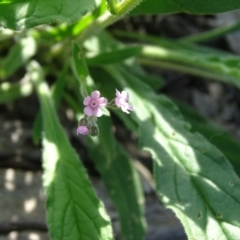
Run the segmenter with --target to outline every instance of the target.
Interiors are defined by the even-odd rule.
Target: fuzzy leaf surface
[[[219,149],[221,149],[222,152],[232,164],[239,177],[240,175],[240,161],[239,156],[240,142],[231,135],[224,128],[217,125],[212,122],[202,115],[197,112],[196,110],[189,106],[181,102],[175,102],[175,103],[181,111],[181,112],[186,120],[191,124],[191,131],[195,132],[196,131],[202,134],[206,139],[213,144]]]
[[[127,72],[124,69],[117,67],[108,68],[108,70],[115,79],[129,92],[131,104],[134,106],[135,112],[130,114],[139,125],[139,135],[141,146],[146,150],[151,152],[154,162],[154,177],[156,182],[157,192],[159,197],[166,207],[171,208],[177,215],[183,224],[189,239],[208,240],[208,239],[235,240],[239,239],[240,233],[240,181],[233,169],[225,157],[217,148],[212,145],[200,134],[190,132],[190,125],[185,122],[180,113],[173,103],[165,97],[160,95],[156,96],[149,87]]]
[[[89,141],[89,154],[101,175],[108,192],[114,203],[118,211],[121,228],[121,239],[130,240],[136,239],[139,240],[144,239],[146,225],[143,212],[144,198],[139,177],[133,165],[132,161],[120,146],[115,139],[111,129],[112,123],[110,118],[104,117],[98,123],[99,129],[101,130],[98,141]],[[98,158],[95,158],[97,154]]]
[[[202,1],[194,0],[170,0],[172,1],[166,0],[145,0],[140,3],[131,13],[132,14],[162,14],[171,13],[184,12],[192,14],[212,14],[230,11],[235,10],[240,8],[240,2],[235,0],[219,0],[216,5],[216,0],[200,0]]]
[[[44,174],[43,181],[46,194],[47,221],[50,233],[51,239],[55,240],[80,239],[87,240],[91,239],[100,240],[98,239],[107,240],[113,239],[110,221],[101,202],[97,197],[87,176],[86,172],[75,151],[71,146],[65,133],[57,117],[48,87],[44,82],[40,66],[36,63],[32,62],[29,67],[30,76],[35,85],[38,95],[40,101],[43,120],[43,128],[44,132],[43,141],[43,160]]]
[[[16,30],[21,30],[34,27],[41,24],[46,24],[54,22],[58,20],[63,22],[72,23],[76,21],[89,11],[93,10],[96,6],[96,0],[83,0],[79,1],[69,0],[50,0],[52,1],[44,0],[39,1],[37,0],[0,0],[0,26],[11,29]]]

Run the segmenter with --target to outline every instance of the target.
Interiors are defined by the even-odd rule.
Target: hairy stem
[[[116,10],[116,15],[112,15],[110,12],[106,12],[106,13],[99,17],[86,28],[80,35],[77,40],[79,43],[83,43],[86,39],[92,35],[94,35],[101,31],[103,29],[107,27],[115,22],[120,19],[130,11],[143,0],[123,0],[123,1],[119,3],[116,7],[115,12]]]

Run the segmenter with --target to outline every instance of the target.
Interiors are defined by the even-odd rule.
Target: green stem
[[[119,3],[116,9],[117,15],[111,15],[110,12],[106,12],[106,13],[99,17],[86,28],[81,34],[78,38],[77,41],[80,43],[82,43],[89,37],[96,34],[102,30],[115,22],[120,19],[130,11],[143,0],[124,0],[120,3]]]
[[[191,66],[184,65],[180,65],[177,63],[168,62],[164,61],[157,61],[153,59],[150,59],[142,57],[138,57],[137,60],[140,64],[151,67],[156,67],[164,69],[176,71],[180,72],[197,76],[209,79],[226,82],[229,82],[229,77],[219,74],[211,72],[209,72],[205,70],[198,69]]]
[[[191,56],[192,52],[188,51],[183,52],[170,49],[153,46],[145,45],[142,49],[141,55],[137,58],[140,63],[150,66],[160,67],[178,71],[206,78],[225,82],[234,84],[235,86],[240,87],[240,82],[235,76],[230,74],[229,72],[221,71],[212,64],[206,58],[206,61],[203,60],[201,55],[197,56]]]
[[[183,38],[180,40],[181,42],[190,43],[195,43],[204,42],[215,39],[219,38],[226,35],[226,34],[231,33],[240,29],[240,20],[239,22],[229,25],[221,27],[202,33],[187,37]]]

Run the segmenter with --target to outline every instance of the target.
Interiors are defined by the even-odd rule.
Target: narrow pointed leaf
[[[86,63],[82,49],[74,42],[72,46],[73,57],[74,67],[77,77],[78,77],[83,81],[85,81],[88,75],[89,75],[88,68],[86,64]]]
[[[112,199],[118,211],[121,228],[121,239],[130,240],[136,239],[139,240],[144,239],[146,225],[143,212],[144,198],[140,181],[135,168],[127,155],[116,141],[111,130],[112,123],[109,118],[106,117],[97,122],[100,130],[99,141],[91,141],[89,145],[89,155],[94,162],[104,182],[108,192]]]
[[[51,93],[55,108],[58,109],[64,90],[65,84],[65,80],[67,72],[69,68],[69,64],[65,64],[64,68],[62,70],[59,75],[59,76],[56,81],[53,85],[51,89]],[[41,139],[42,127],[42,116],[40,109],[37,113],[33,124],[32,137],[35,144],[39,143],[40,139]]]
[[[137,46],[133,46],[129,47],[126,47],[122,49],[116,49],[116,50],[103,53],[97,55],[93,57],[89,58],[86,59],[88,64],[91,65],[103,65],[116,63],[121,62],[136,55],[140,53],[141,49],[141,47]]]
[[[32,62],[29,66],[28,70],[31,78],[35,85],[40,102],[43,120],[43,128],[44,132],[43,141],[43,155],[44,175],[43,180],[46,193],[46,198],[47,218],[51,239],[55,240],[60,239],[64,240],[75,239],[87,240],[92,239],[101,240],[109,240],[113,238],[109,219],[102,204],[98,199],[90,183],[85,170],[73,148],[72,148],[62,127],[61,126],[56,114],[48,87],[43,81],[42,71],[36,62]]]
[[[142,55],[139,55],[138,60],[140,63],[148,65],[158,67],[162,67],[203,77],[213,79],[217,81],[222,81],[233,85],[240,88],[240,57],[236,55],[223,51],[218,50],[211,48],[183,42],[161,39],[156,37],[150,36],[145,36],[141,34],[133,33],[121,32],[117,32],[117,34],[123,36],[145,41],[152,43],[154,45],[142,45]],[[150,60],[150,64],[147,64],[148,60]]]
[[[121,239],[132,240],[139,240],[144,239],[145,229],[146,227],[143,210],[144,198],[138,175],[131,161],[128,156],[119,145],[114,137],[111,129],[112,123],[110,118],[104,117],[99,120],[98,124],[100,131],[99,137],[89,138],[88,141],[88,153],[100,174],[105,186],[117,209],[121,226]],[[73,110],[76,116],[82,114],[81,109],[75,100],[70,96],[65,95],[65,100]]]

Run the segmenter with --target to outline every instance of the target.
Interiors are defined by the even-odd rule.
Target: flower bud
[[[86,118],[82,118],[79,123],[79,125],[84,126],[88,126],[88,120]]]
[[[79,125],[81,126],[78,126],[77,130],[77,134],[87,135],[89,133],[89,129],[85,126]]]
[[[91,126],[89,129],[89,135],[94,136],[98,136],[99,134],[99,130],[97,126]]]

